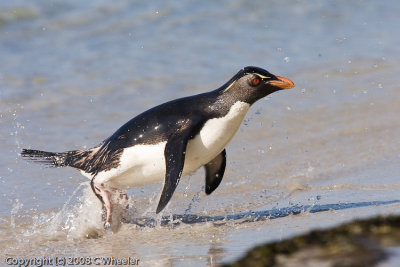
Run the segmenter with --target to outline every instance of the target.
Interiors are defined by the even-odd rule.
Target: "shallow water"
[[[399,50],[400,36],[398,32],[400,4],[396,1],[368,1],[324,3],[317,1],[289,1],[250,3],[245,1],[187,2],[178,5],[170,1],[149,2],[121,1],[117,3],[106,1],[16,1],[0,3],[0,122],[2,126],[0,133],[0,230],[0,257],[42,256],[93,256],[137,257],[142,265],[212,265],[237,259],[248,249],[260,243],[284,238],[316,228],[332,226],[352,219],[380,214],[399,214],[400,143]],[[161,185],[152,185],[130,190],[129,212],[120,215],[123,223],[113,225],[113,231],[102,231],[100,205],[88,189],[88,181],[75,170],[47,168],[21,160],[18,154],[23,147],[53,151],[86,148],[96,145],[132,117],[153,106],[172,99],[211,90],[224,83],[241,68],[247,65],[255,65],[294,80],[295,89],[278,92],[256,103],[250,110],[238,133],[227,148],[228,158],[226,174],[220,187],[210,196],[203,194],[204,180],[202,170],[182,180],[167,209],[159,216],[154,213]]]

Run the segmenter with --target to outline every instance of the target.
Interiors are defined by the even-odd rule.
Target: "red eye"
[[[252,86],[256,86],[259,85],[260,81],[261,80],[257,77],[256,77],[254,78],[253,78],[251,82]]]

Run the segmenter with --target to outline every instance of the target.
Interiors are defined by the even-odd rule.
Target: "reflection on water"
[[[253,222],[265,220],[270,220],[288,216],[291,215],[295,215],[306,212],[309,213],[314,213],[328,211],[358,208],[371,206],[395,204],[400,202],[400,200],[393,200],[391,201],[377,201],[353,203],[327,204],[319,205],[303,205],[305,206],[298,205],[290,207],[285,207],[277,209],[258,211],[250,211],[233,214],[227,214],[223,216],[210,216],[188,215],[174,215],[166,217],[162,217],[160,224],[162,226],[178,225],[182,223],[189,224],[212,222],[217,226],[231,222],[237,224]],[[129,221],[125,219],[124,223],[132,223],[142,227],[153,227],[157,225],[157,221],[152,218],[134,218],[133,220]]]

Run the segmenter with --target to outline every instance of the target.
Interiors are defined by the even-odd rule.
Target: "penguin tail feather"
[[[33,162],[38,163],[44,164],[49,167],[61,167],[68,166],[80,169],[83,169],[82,162],[91,152],[90,150],[78,150],[56,153],[58,152],[48,152],[44,151],[27,149],[23,149],[20,155],[24,158]]]

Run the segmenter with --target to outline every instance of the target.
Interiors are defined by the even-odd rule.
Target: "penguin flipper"
[[[224,149],[221,153],[216,156],[215,158],[205,165],[204,165],[206,172],[206,182],[205,191],[207,195],[211,194],[219,185],[221,183],[224,173],[226,165],[226,150]]]
[[[165,181],[162,193],[156,211],[158,213],[163,210],[168,203],[172,196],[179,182],[183,170],[185,158],[187,144],[192,132],[193,128],[188,121],[179,131],[169,138],[166,145],[164,153],[165,157],[166,168]]]

